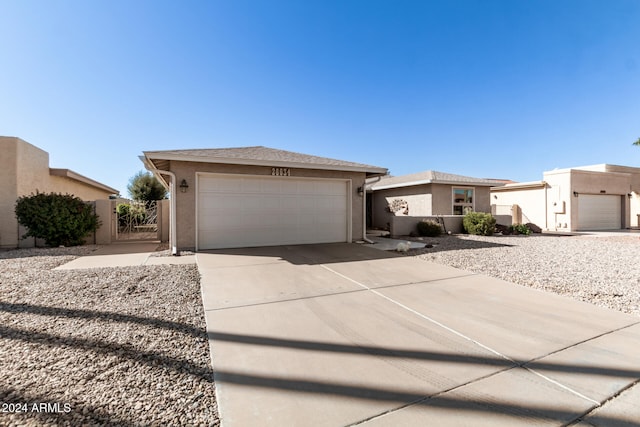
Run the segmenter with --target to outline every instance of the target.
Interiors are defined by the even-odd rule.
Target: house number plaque
[[[271,175],[274,176],[290,176],[290,169],[288,168],[277,168],[273,167],[275,168],[271,168]]]

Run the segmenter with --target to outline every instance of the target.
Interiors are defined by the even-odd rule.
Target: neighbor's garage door
[[[348,182],[344,180],[316,179],[305,179],[290,177],[265,177],[215,174],[198,174],[198,194],[197,217],[198,249],[208,249],[295,244],[341,242],[347,241],[349,211]]]
[[[612,230],[621,228],[621,197],[617,195],[586,195],[580,194],[578,198],[578,230]]]

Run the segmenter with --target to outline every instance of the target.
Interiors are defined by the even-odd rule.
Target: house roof
[[[59,176],[71,179],[85,184],[93,187],[100,190],[114,194],[118,194],[119,191],[106,185],[87,177],[68,169],[50,168],[49,171],[50,175],[55,176]]]
[[[370,183],[366,188],[374,191],[386,189],[404,187],[427,184],[446,184],[457,185],[480,186],[499,186],[504,185],[505,181],[481,178],[477,178],[435,171],[429,170],[422,172],[407,175],[383,177],[380,181]]]
[[[370,176],[382,175],[387,173],[387,169],[375,166],[288,151],[261,146],[254,146],[250,147],[170,150],[158,151],[145,151],[144,156],[158,169],[166,169],[169,161],[185,161],[209,163],[217,163],[282,167],[313,169],[322,169],[363,172]]]

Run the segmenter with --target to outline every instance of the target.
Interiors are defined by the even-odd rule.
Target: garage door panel
[[[340,180],[285,178],[209,175],[201,174],[199,178],[198,189],[198,249],[205,249],[292,244],[341,242],[348,241],[348,186],[346,181]]]
[[[199,183],[199,192],[205,192],[220,193],[220,192],[233,194],[242,191],[242,180],[233,180],[229,178],[222,178],[218,180],[211,178],[202,178],[201,176]]]
[[[293,181],[277,180],[273,183],[278,185],[278,194],[298,194],[300,190],[299,189],[299,181]]]
[[[578,230],[613,230],[622,228],[621,213],[621,196],[615,195],[594,195],[580,194],[578,200]]]

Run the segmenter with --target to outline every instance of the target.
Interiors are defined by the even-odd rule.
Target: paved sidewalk
[[[633,426],[640,417],[640,351],[640,319],[555,295],[437,264],[374,249],[367,245],[331,244],[224,250],[197,254],[222,427],[299,425],[328,426],[362,425],[367,426],[528,426],[532,425]]]
[[[194,255],[184,256],[151,256],[159,246],[159,242],[127,242],[100,246],[98,250],[89,255],[79,257],[67,263],[57,267],[53,270],[66,270],[111,267],[121,267],[145,265],[192,264],[196,263]]]

